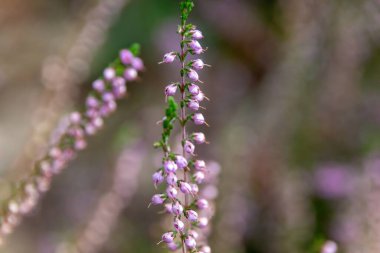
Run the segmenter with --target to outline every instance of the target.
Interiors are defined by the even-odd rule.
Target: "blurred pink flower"
[[[354,176],[351,171],[351,167],[343,165],[335,164],[331,164],[322,166],[316,169],[314,176],[314,187],[317,195],[323,198],[329,199],[340,198],[345,197],[351,193],[352,193],[354,186]]]

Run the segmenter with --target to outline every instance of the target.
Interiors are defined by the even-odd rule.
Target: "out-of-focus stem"
[[[137,142],[126,146],[119,156],[115,166],[113,181],[108,191],[101,196],[91,218],[87,223],[86,227],[76,238],[75,243],[65,242],[58,246],[56,252],[63,253],[75,253],[79,252],[84,253],[99,253],[109,238],[113,229],[117,224],[118,219],[122,211],[131,204],[131,201],[136,192],[138,185],[138,178],[142,170],[142,165],[146,150],[142,147],[141,143]]]

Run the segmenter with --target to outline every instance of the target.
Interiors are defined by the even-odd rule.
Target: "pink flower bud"
[[[166,203],[164,206],[167,213],[172,213],[173,211],[172,206],[174,205],[171,203]]]
[[[32,197],[28,197],[22,204],[21,202],[20,211],[22,214],[26,214],[30,212],[35,206],[37,201],[37,198]]]
[[[164,203],[165,199],[165,196],[162,194],[156,194],[152,196],[151,202],[152,204],[157,205]]]
[[[191,30],[191,34],[192,38],[196,40],[203,39],[204,37],[201,31],[197,30],[193,30],[192,32]]]
[[[185,157],[178,155],[176,157],[176,163],[179,169],[183,169],[183,168],[187,167],[188,163]]]
[[[204,51],[204,49],[203,48],[199,48],[194,50],[193,49],[193,53],[197,55],[199,55],[203,53]]]
[[[126,82],[124,78],[120,77],[115,77],[112,81],[112,86],[115,87],[125,86],[126,84]]]
[[[170,251],[176,251],[178,249],[178,245],[176,243],[172,242],[170,243],[168,243],[167,246]]]
[[[178,216],[179,215],[181,215],[183,211],[183,207],[179,202],[175,202],[172,206],[172,213]]]
[[[200,50],[202,50],[202,46],[200,44],[197,40],[193,40],[189,42],[188,45],[191,49],[195,51]]]
[[[86,105],[91,108],[97,107],[99,106],[99,102],[95,97],[91,96],[87,97],[86,101]]]
[[[198,239],[199,238],[199,234],[194,230],[189,230],[187,234],[195,239]]]
[[[199,81],[199,77],[198,73],[194,70],[193,69],[189,69],[188,73],[187,74],[188,78],[193,81],[195,82]]]
[[[63,152],[62,158],[64,161],[64,162],[74,159],[75,155],[75,151],[71,148],[66,148]]]
[[[109,67],[105,69],[103,73],[104,78],[109,81],[113,79],[116,75],[116,72],[114,68]]]
[[[188,194],[192,193],[192,189],[189,183],[181,181],[179,187],[181,191],[182,192],[186,194]]]
[[[79,139],[75,141],[75,149],[78,150],[82,150],[86,148],[87,144],[85,140],[83,139]]]
[[[134,57],[131,62],[132,67],[137,70],[140,71],[144,70],[144,68],[145,68],[142,60],[140,59],[142,58]]]
[[[99,115],[99,114],[98,110],[94,108],[89,108],[91,109],[87,109],[86,113],[86,117],[87,116],[90,118],[98,117]]]
[[[166,191],[167,194],[169,198],[174,199],[175,199],[178,193],[177,189],[171,186],[169,186]]]
[[[188,89],[190,93],[190,94],[195,95],[199,94],[200,90],[199,86],[195,84],[191,83],[188,87]]]
[[[209,205],[207,200],[205,199],[198,199],[196,202],[196,206],[201,210],[207,209]]]
[[[56,159],[58,160],[53,160],[52,165],[52,171],[55,175],[56,174],[60,173],[63,169],[65,165],[65,163],[63,159]],[[50,183],[49,184],[50,186]]]
[[[125,95],[125,94],[127,91],[127,86],[124,84],[126,83],[124,78],[120,77],[116,77],[112,80],[113,94],[116,96],[114,97],[120,98]]]
[[[203,246],[202,246],[200,250],[205,253],[211,253],[211,248],[207,245]]]
[[[174,221],[174,224],[173,222],[174,228],[178,231],[183,231],[185,227],[185,225],[180,219],[176,218]]]
[[[206,164],[204,160],[197,160],[194,162],[194,166],[196,170],[205,170],[206,168]]]
[[[37,179],[37,187],[38,191],[43,192],[45,192],[49,190],[50,188],[51,182],[51,178],[46,178],[40,177],[38,178]],[[54,173],[58,173],[58,171],[54,171]]]
[[[208,223],[208,218],[204,217],[200,217],[202,218],[199,218],[198,223],[199,224],[197,224],[199,228],[203,228],[207,227]]]
[[[193,133],[192,135],[193,139],[197,144],[201,144],[205,143],[206,139],[204,134],[200,132],[196,132],[198,133]]]
[[[165,161],[164,164],[164,168],[166,173],[168,173],[175,172],[177,169],[178,168],[175,162],[170,160],[169,161]]]
[[[103,80],[99,79],[97,80],[95,80],[92,84],[93,89],[101,93],[102,92],[105,90],[105,84]]]
[[[69,130],[69,134],[71,135],[75,138],[80,138],[84,137],[84,133],[83,129],[79,127],[74,127],[76,128],[72,128]]]
[[[103,105],[100,109],[99,113],[100,115],[100,116],[104,117],[108,116],[111,112],[107,105]]]
[[[61,159],[57,160],[55,160],[53,161],[52,172],[55,174],[57,174],[61,172],[65,166],[65,162]]]
[[[116,110],[117,106],[117,105],[115,101],[110,101],[106,103],[106,105],[110,112],[112,112]]]
[[[193,210],[188,210],[187,212],[186,210],[186,215],[187,219],[191,222],[196,222],[198,220],[198,216],[197,212],[196,212]]]
[[[202,171],[198,171],[193,175],[195,182],[198,182],[196,183],[200,184],[204,181],[205,177],[205,175]]]
[[[194,238],[190,236],[186,237],[185,241],[185,245],[190,249],[194,249],[196,246],[196,242]]]
[[[131,63],[134,58],[134,56],[131,51],[127,50],[128,49],[125,49],[121,50],[119,55],[120,57],[121,62],[126,65]]]
[[[196,125],[200,125],[205,124],[205,120],[203,114],[199,113],[195,113],[192,117],[193,120]]]
[[[166,183],[167,181],[168,185],[174,186],[176,185],[178,180],[177,176],[173,173],[169,173],[166,178]]]
[[[177,85],[175,84],[171,84],[167,86],[166,85],[165,91],[165,95],[168,96],[174,96],[177,90]]]
[[[136,79],[138,75],[137,71],[135,70],[137,69],[131,68],[127,68],[124,72],[124,78],[128,81],[132,81]]]
[[[97,130],[95,126],[93,124],[89,123],[85,125],[85,131],[87,135],[93,135],[95,134]]]
[[[171,52],[169,53],[168,53],[164,55],[162,63],[171,63],[175,60],[176,56],[176,53],[175,52]]]
[[[127,89],[125,83],[124,85],[116,86],[118,87],[113,87],[113,93],[116,98],[120,98],[124,96],[126,93]],[[124,80],[123,78],[122,80]]]
[[[173,242],[175,237],[173,232],[166,232],[168,233],[164,233],[162,236],[162,241],[166,243],[171,243]]]
[[[36,187],[33,183],[29,183],[25,185],[24,184],[24,189],[25,193],[27,196],[28,197],[32,198],[37,200],[37,199],[39,196],[39,194]],[[42,167],[42,162],[41,164],[41,169]]]
[[[97,128],[101,128],[103,126],[104,122],[102,118],[101,117],[97,117],[92,120],[92,125]]]
[[[193,63],[191,65],[194,69],[199,70],[203,69],[205,65],[203,61],[201,59],[197,59],[191,62]]]
[[[159,171],[155,172],[152,176],[152,180],[155,185],[157,185],[163,182],[164,178],[163,173],[162,175],[162,171]]]
[[[204,100],[205,98],[205,97],[204,93],[200,91],[197,95],[193,95],[192,98],[197,101],[200,102]]]
[[[103,101],[108,102],[115,100],[114,95],[110,92],[105,92],[102,96]]]
[[[184,149],[186,153],[191,154],[193,154],[195,149],[195,148],[194,144],[189,141],[186,141],[184,145]]]
[[[193,195],[195,195],[199,192],[199,188],[197,184],[191,184],[191,190]]]
[[[57,159],[58,158],[62,155],[62,151],[57,147],[53,147],[49,152],[49,155],[53,158]]]
[[[194,100],[189,100],[187,104],[187,105],[191,110],[195,111],[199,110],[200,106],[198,101]]]
[[[81,114],[78,112],[74,112],[70,114],[70,122],[73,124],[79,124],[81,121]]]
[[[48,161],[44,161],[40,163],[40,167],[42,172],[45,176],[50,176],[52,173],[52,169],[51,165]]]

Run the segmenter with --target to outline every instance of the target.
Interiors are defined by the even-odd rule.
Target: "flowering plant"
[[[182,248],[182,252],[197,252],[208,253],[212,250],[205,243],[199,244],[201,238],[200,231],[208,226],[208,218],[199,216],[199,211],[207,209],[209,205],[208,201],[199,195],[199,185],[205,180],[207,171],[205,162],[197,158],[195,154],[195,144],[202,144],[207,143],[205,135],[201,132],[187,133],[187,123],[192,122],[198,126],[207,124],[202,113],[198,112],[202,108],[199,103],[207,99],[197,84],[202,83],[197,72],[207,66],[201,59],[189,60],[189,55],[197,56],[205,52],[199,41],[204,35],[192,23],[186,23],[194,5],[191,0],[185,0],[180,3],[181,15],[181,22],[177,32],[180,37],[180,52],[173,51],[165,54],[161,63],[172,63],[176,61],[180,62],[180,80],[165,87],[165,95],[167,106],[164,117],[161,122],[163,127],[162,138],[153,145],[163,149],[162,166],[153,174],[152,179],[156,187],[166,180],[166,193],[156,194],[152,197],[151,204],[165,206],[165,210],[173,216],[173,228],[162,235],[162,242],[166,243],[170,250],[175,250]],[[181,131],[181,151],[177,153],[173,151],[170,145],[170,138],[175,122],[179,124]],[[179,91],[178,97],[176,102],[177,91]]]
[[[130,81],[135,81],[138,77],[138,72],[143,70],[144,66],[142,60],[137,56],[139,52],[139,45],[135,44],[129,49],[120,50],[120,56],[108,67],[103,71],[103,76],[96,80],[92,83],[93,89],[86,99],[86,106],[84,112],[73,112],[63,119],[52,135],[50,146],[44,155],[36,163],[31,173],[18,183],[16,188],[12,194],[3,202],[3,207],[0,211],[0,236],[2,237],[12,232],[15,226],[20,223],[22,216],[30,212],[36,205],[42,194],[49,189],[53,176],[60,173],[77,154],[81,150],[87,147],[86,137],[93,135],[103,126],[103,119],[116,110],[117,106],[116,101],[124,96],[127,90],[126,83]]]

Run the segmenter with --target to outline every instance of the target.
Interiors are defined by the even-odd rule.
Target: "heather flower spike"
[[[166,184],[159,193],[153,196],[151,204],[163,205],[166,214],[172,215],[173,223],[162,236],[162,242],[166,243],[167,248],[172,251],[181,248],[183,253],[210,252],[210,248],[205,241],[200,240],[206,236],[200,236],[202,229],[207,228],[210,217],[204,214],[211,213],[208,201],[199,196],[200,189],[198,185],[207,182],[207,172],[206,163],[202,160],[195,159],[196,153],[196,145],[207,143],[205,134],[201,132],[187,133],[187,125],[191,124],[196,126],[207,125],[204,114],[197,112],[201,107],[200,103],[206,98],[198,84],[202,84],[198,71],[202,70],[207,65],[199,58],[192,60],[188,59],[188,55],[201,55],[205,50],[199,41],[204,37],[201,31],[186,21],[194,5],[191,0],[181,1],[181,23],[177,31],[180,37],[179,45],[181,49],[178,53],[173,51],[165,54],[161,63],[177,63],[177,58],[180,66],[180,80],[165,87],[164,91],[167,107],[161,123],[163,127],[162,138],[153,145],[157,148],[162,148],[163,152],[162,165],[152,176],[152,180],[155,186],[159,184]],[[181,150],[177,152],[173,151],[169,143],[176,122],[181,127]]]
[[[49,190],[52,179],[55,174],[59,174],[67,165],[70,161],[74,159],[79,151],[87,147],[87,137],[94,134],[104,125],[104,119],[116,109],[116,100],[122,98],[126,92],[126,85],[127,81],[133,81],[137,79],[138,72],[143,66],[141,59],[137,57],[139,49],[139,45],[135,44],[129,49],[121,50],[119,57],[103,71],[103,75],[92,83],[92,90],[85,100],[85,111],[81,112],[74,112],[63,118],[60,124],[54,132],[51,139],[51,145],[45,155],[36,163],[30,175],[20,182],[10,198],[6,200],[3,206],[9,206],[0,213],[0,238],[12,232],[15,226],[17,226],[23,215],[29,214],[37,204],[43,193]],[[132,62],[138,63],[139,70],[133,66]],[[161,179],[156,176],[157,184]],[[130,73],[126,76],[122,74],[126,72]],[[155,203],[159,202],[157,197]]]

